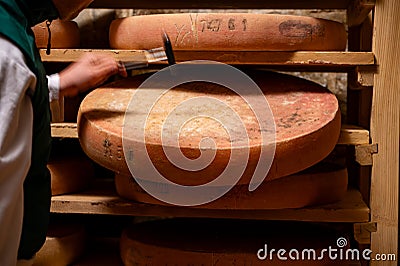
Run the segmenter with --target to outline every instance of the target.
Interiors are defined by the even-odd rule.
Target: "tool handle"
[[[134,69],[144,68],[148,67],[148,62],[146,61],[130,61],[132,62],[128,62],[122,63],[126,70],[126,71],[130,71]]]

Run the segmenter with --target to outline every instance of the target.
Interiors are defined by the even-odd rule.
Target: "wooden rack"
[[[284,220],[294,220],[320,222],[343,222],[355,224],[356,234],[365,234],[360,244],[370,244],[370,249],[376,254],[398,254],[398,222],[400,119],[400,28],[400,2],[396,0],[337,0],[322,1],[316,0],[288,1],[257,0],[241,1],[234,0],[200,1],[167,1],[159,0],[151,1],[95,0],[90,7],[97,8],[185,8],[189,9],[208,8],[229,9],[233,8],[246,9],[346,9],[348,14],[349,40],[349,52],[267,52],[245,51],[205,51],[189,52],[181,51],[176,54],[177,61],[201,59],[213,60],[235,65],[254,65],[291,71],[298,68],[309,71],[349,72],[348,113],[350,123],[355,126],[343,125],[338,144],[355,146],[356,154],[355,160],[361,163],[358,172],[360,183],[360,190],[349,190],[343,201],[330,205],[297,209],[273,210],[218,210],[214,211],[179,207],[165,207],[136,203],[119,198],[113,190],[113,185],[109,180],[97,182],[93,188],[83,193],[53,197],[51,211],[55,213],[73,213],[147,216],[214,217]],[[47,63],[62,63],[75,61],[83,52],[92,52],[98,50],[68,49],[56,49],[48,56],[41,50],[42,60]],[[76,123],[53,123],[52,128],[52,137],[69,138],[77,138]],[[120,60],[126,61],[143,56],[143,51],[101,50],[110,53]],[[370,265],[397,265],[396,261],[377,262],[372,260]]]

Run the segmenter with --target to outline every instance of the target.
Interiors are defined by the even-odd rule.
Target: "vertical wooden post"
[[[373,163],[371,181],[371,221],[377,223],[377,232],[372,234],[371,250],[376,254],[396,254],[397,261],[372,261],[371,265],[398,265],[398,209],[399,185],[399,159],[400,103],[400,0],[377,0],[375,8],[373,49],[378,67],[378,73],[374,77],[373,100],[371,118],[371,132],[372,143],[378,144],[378,153],[373,156]]]
[[[64,120],[64,96],[60,95],[60,97],[58,101],[52,101],[50,104],[50,108],[52,116],[52,121],[50,121],[54,123],[57,122],[63,122]]]
[[[353,90],[348,86],[347,113],[348,123],[360,126],[369,130],[370,126],[371,105],[372,99],[372,89],[367,87],[361,89]],[[371,11],[362,24],[349,27],[348,36],[348,51],[372,51],[372,22],[373,20]],[[371,166],[362,166],[355,162],[353,164],[349,164],[349,171],[350,175],[357,180],[359,189],[365,202],[369,202],[370,198],[370,188]],[[354,71],[353,73],[349,73],[348,78],[350,83],[354,82],[353,78],[357,78]]]

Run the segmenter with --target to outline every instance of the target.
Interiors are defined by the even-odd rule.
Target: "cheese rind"
[[[57,49],[62,48],[78,48],[80,45],[80,35],[79,28],[76,22],[72,21],[65,21],[57,19],[52,22],[50,26],[51,34],[51,48]],[[36,46],[39,48],[47,48],[47,45],[49,36],[47,27],[46,22],[42,22],[42,23],[35,25],[32,29],[34,33],[35,37]]]
[[[132,49],[145,50],[162,46],[161,32],[165,31],[169,36],[175,50],[267,50],[271,51],[326,50],[346,50],[346,32],[343,24],[333,21],[303,16],[271,14],[231,13],[183,13],[181,14],[163,14],[139,16],[135,16],[114,20],[110,27],[109,39],[111,47],[117,49]]]
[[[44,244],[37,254],[35,256],[33,266],[62,266],[69,265],[81,257],[85,250],[86,234],[84,226],[79,224],[62,223],[60,224],[51,224]]]
[[[331,228],[318,225],[285,222],[281,221],[277,222],[206,219],[168,219],[135,224],[125,229],[120,242],[121,256],[125,266],[136,265],[305,265],[333,265],[338,263],[331,260],[326,251],[329,247],[338,248],[336,242],[339,237],[348,243],[345,232],[338,232]],[[347,261],[342,260],[339,265],[348,265]],[[281,249],[286,250],[285,254],[280,251],[278,258],[277,253]],[[348,246],[342,248],[344,255]],[[296,253],[293,249],[297,250],[299,254],[297,258]],[[280,259],[285,256],[288,260]]]
[[[276,209],[299,208],[310,206],[327,204],[339,201],[343,198],[347,190],[348,180],[347,171],[345,168],[325,163],[318,165],[319,170],[312,168],[297,174],[262,183],[256,190],[250,192],[247,185],[236,185],[231,190],[221,197],[209,203],[194,207],[204,209],[249,209],[253,210],[262,209]],[[169,205],[164,202],[158,200],[150,195],[136,182],[132,176],[124,176],[120,174],[115,174],[116,191],[121,197],[139,202],[157,205]],[[153,184],[159,189],[159,193],[166,194],[170,190],[168,184]]]
[[[59,195],[77,192],[86,189],[90,184],[94,177],[94,170],[93,163],[85,156],[79,155],[75,156],[72,155],[68,156],[62,156],[58,158],[51,158],[47,166],[51,174],[51,187],[52,195]]]
[[[265,108],[265,98],[271,109],[275,125],[275,140],[276,146],[272,164],[265,180],[272,180],[296,173],[316,164],[327,156],[336,145],[341,127],[339,106],[335,95],[316,83],[288,75],[262,71],[250,73],[250,77],[257,83],[264,94],[259,96],[258,106],[249,106],[244,98],[224,87],[213,84],[197,82],[186,83],[170,90],[161,97],[154,105],[151,112],[147,117],[144,138],[139,135],[125,138],[126,143],[145,143],[147,152],[135,153],[135,161],[139,162],[149,157],[153,166],[166,178],[173,182],[183,185],[196,185],[208,183],[218,177],[224,170],[230,159],[232,144],[237,139],[231,139],[223,125],[212,119],[202,117],[185,122],[185,117],[202,115],[194,108],[183,114],[174,111],[180,104],[199,97],[208,97],[224,103],[239,116],[246,130],[249,144],[235,148],[236,156],[234,163],[243,164],[246,168],[238,183],[244,185],[249,184],[259,160],[260,151],[264,144],[261,137],[260,124],[252,109],[256,107]],[[129,103],[137,89],[147,76],[137,76],[109,84],[90,92],[82,102],[78,116],[78,132],[81,145],[85,153],[96,162],[112,171],[126,175],[131,174],[126,162],[122,138],[126,110]],[[167,158],[163,148],[167,147],[162,139],[173,142],[178,129],[178,145],[169,147],[182,152],[188,159],[196,159],[201,152],[200,143],[206,137],[215,141],[216,145],[210,150],[215,151],[215,157],[207,167],[198,171],[188,171],[177,166]],[[226,109],[210,108],[208,117],[225,115]],[[171,120],[176,122],[177,126],[166,127],[164,121],[171,115]],[[148,176],[140,176],[142,180],[154,181],[152,173]],[[132,115],[143,115],[144,110],[139,110]],[[133,117],[131,121],[134,127],[137,120]]]

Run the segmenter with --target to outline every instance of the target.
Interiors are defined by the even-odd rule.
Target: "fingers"
[[[113,75],[119,74],[125,77],[127,76],[126,69],[115,60],[113,56],[106,54],[86,53],[77,61],[59,73],[60,75],[60,90],[63,90],[64,95],[74,95],[100,85]]]
[[[125,64],[123,64],[120,62],[118,62],[118,74],[122,76],[122,77],[126,77],[128,76],[127,71],[124,65]]]

